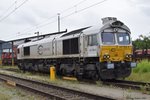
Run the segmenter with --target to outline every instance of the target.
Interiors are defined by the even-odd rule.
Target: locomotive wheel
[[[83,79],[82,75],[77,75],[77,80],[79,81],[83,80]]]
[[[92,76],[92,80],[97,81],[99,80],[99,76],[96,72],[95,75]]]
[[[72,75],[76,77],[77,75],[77,73],[74,69],[72,73],[74,74]]]
[[[64,69],[61,69],[61,73],[64,77],[66,74],[66,69],[62,68]]]
[[[34,71],[36,71],[37,73],[38,69],[38,65],[36,63],[34,66]]]

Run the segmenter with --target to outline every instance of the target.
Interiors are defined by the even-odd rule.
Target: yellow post
[[[55,68],[56,67],[52,66],[50,68],[50,80],[55,80],[55,73],[56,75],[55,71]]]

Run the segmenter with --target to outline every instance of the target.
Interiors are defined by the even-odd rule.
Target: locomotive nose
[[[126,55],[128,55],[132,53],[132,47],[130,46],[102,46],[100,50],[100,62],[107,61],[115,61],[113,62],[120,61],[130,61],[131,59],[131,57],[126,57]],[[109,58],[105,56],[108,55],[109,55]]]

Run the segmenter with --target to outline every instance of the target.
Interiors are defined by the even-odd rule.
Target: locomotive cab
[[[100,35],[101,39],[100,50],[100,55],[99,59],[100,65],[100,77],[103,79],[109,79],[124,78],[130,75],[131,73],[131,68],[137,67],[135,62],[132,62],[132,43],[130,35],[131,34],[130,31],[127,26],[125,26],[122,22],[118,21],[115,18],[115,21],[113,21],[108,24],[104,25],[105,28],[103,29]]]

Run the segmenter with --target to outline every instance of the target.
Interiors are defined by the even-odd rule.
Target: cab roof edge
[[[105,17],[103,18],[102,19],[102,23],[103,25],[108,23],[112,21],[117,21],[117,18],[115,17]]]

